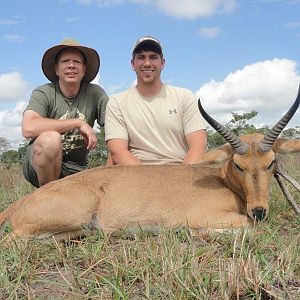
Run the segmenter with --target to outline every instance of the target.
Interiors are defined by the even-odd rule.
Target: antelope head
[[[261,134],[250,134],[239,137],[212,118],[203,108],[199,98],[198,103],[199,110],[206,121],[229,143],[217,149],[216,149],[219,162],[224,163],[225,176],[229,184],[242,199],[246,201],[247,213],[251,219],[261,221],[267,217],[269,208],[268,200],[270,183],[275,169],[276,153],[290,153],[300,151],[300,141],[277,138],[298,109],[300,101],[300,86],[298,94],[294,103],[285,115],[278,121],[274,127],[267,132],[265,136]],[[206,163],[215,159],[206,159]]]

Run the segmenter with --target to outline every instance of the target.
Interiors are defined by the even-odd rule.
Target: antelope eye
[[[245,172],[244,171],[237,163],[234,163],[235,168],[241,172]]]
[[[273,160],[270,165],[269,165],[267,169],[270,170],[274,165],[275,161]]]

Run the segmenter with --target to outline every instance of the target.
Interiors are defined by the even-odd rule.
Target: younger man
[[[144,164],[190,164],[198,162],[205,153],[207,141],[204,121],[197,107],[197,100],[191,91],[163,83],[161,79],[161,72],[164,68],[165,62],[160,42],[154,37],[146,36],[139,39],[134,46],[131,62],[132,68],[136,73],[137,79],[137,85],[124,92],[110,97],[107,107],[105,121],[105,136],[113,164],[131,165]]]

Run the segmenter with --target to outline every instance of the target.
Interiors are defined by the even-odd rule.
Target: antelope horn
[[[231,145],[238,154],[242,155],[246,153],[248,149],[248,145],[240,140],[238,136],[235,135],[235,134],[215,120],[210,116],[208,114],[203,108],[201,104],[200,98],[199,97],[198,103],[198,107],[200,111],[200,112],[206,121]]]
[[[291,119],[297,110],[299,106],[300,102],[300,84],[297,97],[294,103],[287,113],[282,117],[280,121],[278,121],[274,127],[268,131],[259,145],[261,151],[264,152],[268,152],[272,147],[276,139]]]

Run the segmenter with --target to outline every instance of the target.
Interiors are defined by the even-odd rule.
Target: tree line
[[[261,127],[256,127],[250,123],[250,120],[257,116],[258,112],[254,110],[253,111],[241,114],[236,113],[232,113],[232,117],[230,121],[223,125],[238,136],[258,132],[264,134],[269,130],[269,127],[265,125]],[[15,150],[10,149],[10,144],[5,137],[0,137],[0,162],[4,163],[8,168],[13,164],[22,164],[25,153],[29,144],[29,140],[26,140]],[[104,165],[107,159],[108,151],[105,141],[103,129],[99,129],[97,133],[98,142],[95,150],[91,151],[88,158],[88,168]],[[222,136],[221,136],[214,130],[209,128],[207,131],[208,141],[208,149],[216,148],[226,143]],[[300,139],[300,126],[296,126],[295,128],[290,128],[283,130],[280,137],[291,138],[295,138]]]

